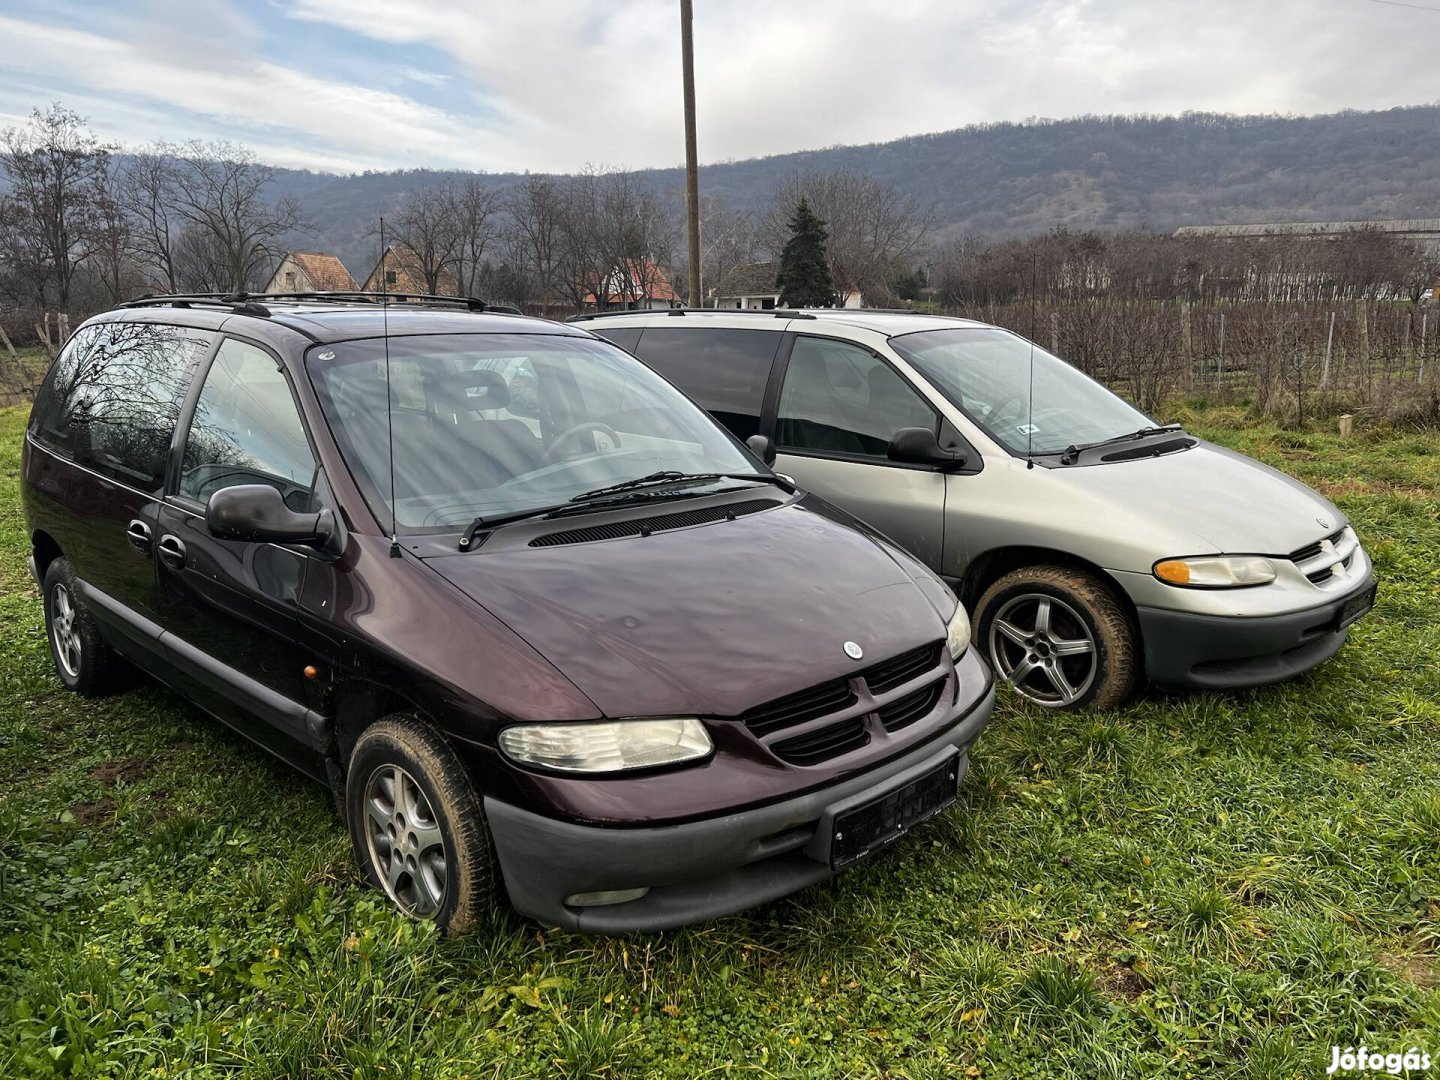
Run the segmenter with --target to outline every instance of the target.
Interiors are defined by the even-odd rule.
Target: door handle
[[[183,569],[186,552],[185,546],[181,540],[172,534],[166,534],[161,539],[158,546],[158,553],[161,560],[167,565],[176,570]]]
[[[144,554],[150,554],[152,547],[152,530],[146,522],[135,518],[129,522],[126,528],[126,536],[130,543],[139,551]]]

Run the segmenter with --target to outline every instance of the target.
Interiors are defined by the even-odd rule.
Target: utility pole
[[[688,280],[689,304],[693,307],[703,306],[700,276],[701,257],[699,231],[698,171],[696,132],[693,43],[693,0],[680,0],[686,161],[686,196],[688,247]]]

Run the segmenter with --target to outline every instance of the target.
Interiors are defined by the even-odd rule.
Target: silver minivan
[[[977,636],[999,675],[1037,704],[1066,709],[1105,708],[1123,701],[1143,678],[1166,687],[1247,688],[1295,676],[1334,656],[1376,597],[1371,563],[1345,515],[1318,493],[1270,467],[1155,421],[1059,358],[1010,331],[965,319],[854,310],[674,311],[581,315],[588,328],[633,352],[684,390],[784,474],[889,535],[950,582],[973,612]]]

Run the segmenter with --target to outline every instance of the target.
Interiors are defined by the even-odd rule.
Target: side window
[[[213,334],[154,323],[99,323],[77,334],[51,370],[32,419],[32,432],[39,441],[108,476],[149,493],[160,490],[177,417],[195,365],[209,347]]]
[[[895,431],[907,427],[937,428],[937,413],[891,368],[866,350],[843,342],[810,337],[797,338],[790,357],[778,407],[777,440],[778,447],[885,459],[889,443]]]
[[[741,440],[757,434],[765,389],[782,334],[765,330],[672,328],[646,328],[637,353],[650,366],[687,393]]]
[[[80,399],[81,382],[80,375],[86,360],[98,344],[102,326],[93,325],[78,330],[61,351],[36,394],[29,426],[30,437],[48,448],[73,456],[78,429],[72,422],[75,407]]]
[[[180,495],[204,503],[217,489],[244,484],[268,484],[280,491],[288,507],[298,512],[307,509],[316,466],[289,386],[274,359],[266,350],[229,338],[218,351],[200,393],[186,442],[178,488]]]
[[[642,328],[618,328],[606,327],[602,324],[592,327],[593,332],[631,353],[635,353],[642,334]]]

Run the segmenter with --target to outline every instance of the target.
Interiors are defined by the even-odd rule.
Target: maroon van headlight
[[[504,730],[498,739],[503,752],[519,763],[551,769],[579,773],[607,773],[674,765],[709,756],[714,746],[702,723],[696,718],[673,717],[596,722],[517,725]]]

